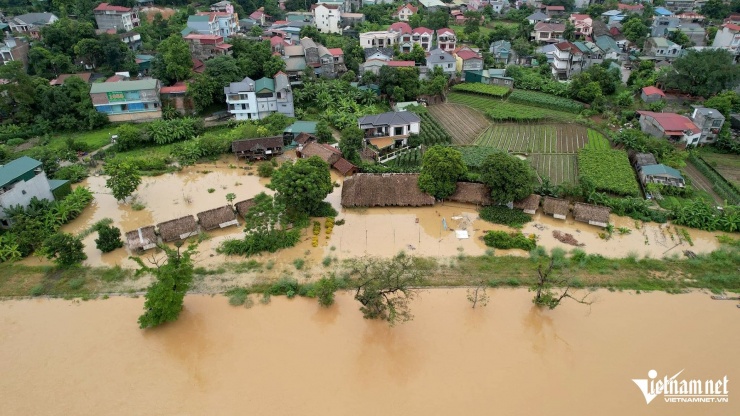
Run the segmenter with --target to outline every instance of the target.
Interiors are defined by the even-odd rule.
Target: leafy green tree
[[[395,98],[396,101],[415,100],[418,95],[420,86],[419,79],[419,72],[418,68],[398,67],[382,66],[379,73],[380,87],[382,92],[393,97],[395,88],[398,87],[402,90],[400,96]]]
[[[732,55],[728,51],[721,49],[706,49],[701,51],[688,50],[687,54],[677,59],[673,64],[674,71],[659,76],[668,87],[677,89],[683,92],[708,98],[723,90],[732,89],[740,83],[740,67],[734,64]]]
[[[340,136],[339,146],[344,158],[354,163],[359,162],[359,152],[362,150],[364,141],[364,131],[355,125],[343,129]]]
[[[566,40],[570,41],[574,41],[576,37],[575,34],[575,26],[569,21],[567,21],[565,25],[565,29],[563,33],[563,38]]]
[[[235,200],[236,196],[234,193],[228,193],[225,197],[229,206],[231,206],[233,209],[233,201]]]
[[[623,23],[622,28],[622,32],[626,39],[630,41],[639,45],[643,43],[648,32],[648,28],[638,16],[634,15],[634,17],[630,17]]]
[[[408,53],[401,53],[397,56],[399,60],[410,60],[414,61],[418,65],[426,65],[426,53],[419,43],[415,43],[412,48],[412,50]]]
[[[334,302],[334,295],[338,287],[338,282],[333,274],[329,277],[323,277],[314,284],[314,290],[320,306],[325,307],[331,306]]]
[[[217,85],[213,78],[205,74],[196,74],[193,81],[187,83],[187,93],[193,100],[195,111],[201,112],[207,109],[212,104],[213,104],[217,89]],[[225,100],[225,97],[222,92],[220,99]]]
[[[477,12],[473,11],[468,11],[464,13],[464,17],[466,18],[464,28],[464,34],[469,35],[479,32],[480,28],[481,14]]]
[[[160,264],[160,261],[155,262],[156,267],[152,268],[145,265],[143,261],[137,257],[131,258],[141,266],[137,273],[147,272],[153,274],[156,280],[147,290],[145,297],[144,314],[139,317],[138,321],[141,328],[149,328],[177,320],[183,307],[184,297],[192,282],[194,271],[194,263],[192,258],[197,252],[197,244],[190,244],[186,250],[181,252],[180,244],[174,249],[165,245],[159,246],[167,255],[166,260]]]
[[[123,161],[106,164],[105,171],[109,177],[106,181],[106,187],[111,189],[113,196],[119,201],[123,201],[133,193],[141,183],[141,177],[135,166],[128,162]]]
[[[706,17],[713,19],[722,19],[726,17],[729,13],[729,8],[724,1],[720,0],[709,0],[704,3],[700,9],[700,13]]]
[[[489,156],[481,166],[481,179],[491,190],[491,196],[494,201],[501,203],[506,203],[519,200],[531,194],[533,190],[533,173],[528,163],[514,156],[503,153],[496,153]]]
[[[715,26],[708,26],[706,29],[707,44],[711,46],[719,29]]]
[[[264,77],[265,64],[272,59],[272,53],[269,41],[256,41],[237,38],[230,38],[230,43],[232,44],[233,56],[237,61],[243,76],[247,76],[252,79],[258,79]]]
[[[455,193],[457,181],[465,175],[467,168],[462,159],[462,155],[460,151],[451,147],[441,146],[432,146],[424,153],[421,171],[418,182],[418,186],[422,191],[432,195],[439,199],[443,199]]]
[[[673,42],[683,47],[683,48],[687,48],[694,45],[690,38],[686,34],[679,30],[672,31],[668,35],[668,39]]]
[[[320,143],[328,143],[333,141],[333,135],[331,130],[327,122],[322,120],[317,124],[316,133],[317,138]]]
[[[285,163],[272,175],[271,187],[276,191],[278,199],[284,201],[287,208],[294,213],[311,215],[319,209],[327,195],[333,191],[333,186],[329,170],[329,165],[318,157],[314,156],[306,159],[300,159],[293,163]]]
[[[269,60],[265,61],[263,65],[263,75],[266,77],[271,78],[275,76],[279,72],[285,70],[285,61],[281,57],[277,56],[271,56]]]
[[[99,36],[99,42],[102,54],[102,61],[103,65],[113,71],[126,71],[134,74],[138,73],[138,66],[135,61],[134,53],[120,39],[117,35],[104,33]],[[192,67],[192,62],[189,62],[189,67]]]
[[[40,46],[35,46],[30,49],[28,54],[29,66],[35,74],[49,79],[57,77],[63,73],[73,72],[73,65],[69,56],[59,53],[52,52]]]
[[[152,72],[155,78],[162,80],[165,84],[170,85],[176,82],[184,80],[190,77],[192,66],[192,56],[187,44],[180,34],[174,34],[162,41],[159,45],[158,53],[153,61]]]
[[[317,42],[322,43],[322,35],[315,26],[311,25],[306,25],[301,28],[299,34],[300,38],[307,37]]]
[[[109,225],[101,225],[97,227],[98,237],[95,241],[96,247],[104,253],[107,253],[119,248],[123,247],[123,242],[121,238],[121,232],[119,228]]]
[[[67,56],[74,56],[74,46],[83,39],[96,39],[95,29],[92,23],[79,20],[74,20],[63,17],[50,25],[41,26],[41,37],[45,46],[54,52],[63,54]]]
[[[87,259],[84,249],[84,245],[80,239],[70,234],[61,232],[53,234],[44,240],[41,253],[61,267],[69,267],[78,264]]]

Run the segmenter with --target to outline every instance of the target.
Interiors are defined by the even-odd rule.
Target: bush
[[[531,216],[518,209],[510,209],[505,206],[491,206],[485,207],[480,211],[480,218],[491,223],[501,224],[516,228],[521,228],[523,225],[532,220]]]
[[[107,253],[119,248],[123,247],[123,242],[121,239],[121,231],[116,227],[108,225],[105,225],[98,227],[98,239],[95,239],[96,247],[104,253]]]
[[[639,190],[633,169],[629,162],[626,152],[622,150],[603,149],[583,148],[578,151],[578,168],[581,178],[593,184],[596,190],[603,191],[623,196],[639,196]]]
[[[87,168],[81,165],[77,164],[66,166],[61,168],[54,174],[53,178],[61,180],[68,180],[73,183],[77,183],[83,180],[88,177],[88,172]]]
[[[501,231],[489,231],[484,237],[484,243],[488,246],[500,249],[521,249],[527,251],[533,250],[536,246],[536,242],[534,238],[529,238],[520,232],[508,233]]]
[[[296,279],[288,278],[282,278],[267,289],[266,293],[272,296],[283,295],[288,296],[286,297],[291,298],[298,294],[300,289],[299,284]]]
[[[271,177],[274,171],[274,167],[271,163],[267,162],[263,162],[258,165],[258,169],[257,170],[258,176],[265,178],[267,178]]]
[[[251,256],[266,251],[271,252],[275,252],[280,249],[294,246],[300,239],[300,230],[295,229],[291,230],[273,230],[263,235],[247,235],[243,240],[228,240],[224,241],[217,251],[229,255],[240,255]]]
[[[334,293],[338,288],[338,284],[334,275],[333,275],[328,278],[325,277],[316,282],[314,285],[313,291],[318,299],[319,305],[323,307],[327,307],[331,306],[334,302]]]

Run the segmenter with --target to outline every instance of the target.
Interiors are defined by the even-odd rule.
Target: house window
[[[394,130],[394,135],[402,135],[403,133],[403,127],[395,127]]]
[[[721,127],[722,125],[722,120],[714,120],[712,123],[712,127]]]

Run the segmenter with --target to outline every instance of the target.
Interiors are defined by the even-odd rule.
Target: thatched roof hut
[[[253,198],[251,199],[245,200],[235,203],[235,207],[239,216],[243,218],[251,207],[252,207],[256,204]]]
[[[331,166],[341,158],[341,151],[327,144],[314,142],[310,142],[299,151],[300,155],[299,156],[303,158],[307,158],[317,156]]]
[[[191,214],[180,218],[171,220],[157,224],[158,231],[164,242],[170,242],[188,238],[188,237],[193,236],[198,234],[198,225],[195,219]]]
[[[128,248],[133,251],[141,251],[150,249],[156,247],[157,241],[157,237],[155,233],[155,226],[145,226],[125,233]]]
[[[631,155],[630,159],[631,159],[633,165],[637,168],[644,166],[653,165],[657,165],[658,163],[656,159],[652,153],[636,153],[636,152]]]
[[[333,165],[332,167],[340,172],[344,176],[350,176],[358,171],[358,167],[353,164],[347,160],[343,158],[339,158]]]
[[[424,193],[418,188],[418,174],[375,174],[361,173],[345,179],[342,190],[341,205],[347,207],[407,206],[417,207],[422,206],[431,206],[436,202],[434,197]]]
[[[594,205],[583,203],[575,203],[573,211],[575,221],[585,222],[592,225],[596,225],[602,227],[606,227],[609,222],[611,209],[607,207]]]
[[[198,221],[202,229],[206,230],[206,231],[218,228],[224,228],[230,226],[236,226],[238,223],[236,216],[233,210],[229,205],[226,205],[221,207],[201,212],[197,214]]]
[[[446,199],[453,201],[473,204],[478,205],[491,205],[492,203],[490,193],[490,189],[485,185],[480,183],[462,182],[457,182],[455,192]]]
[[[513,205],[514,208],[520,209],[527,214],[534,215],[540,203],[540,196],[536,194],[530,194],[530,195],[518,201],[515,201]]]
[[[567,200],[549,197],[545,197],[543,203],[543,212],[547,214],[552,215],[556,218],[561,219],[566,219],[567,214],[569,210],[569,203]]]

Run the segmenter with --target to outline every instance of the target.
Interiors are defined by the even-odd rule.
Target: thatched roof
[[[210,230],[219,228],[220,224],[236,220],[236,216],[233,210],[229,205],[226,205],[221,207],[201,212],[197,214],[199,225],[205,230]]]
[[[317,141],[317,137],[309,133],[302,132],[296,136],[293,140],[300,145],[305,145],[310,142],[313,142]]]
[[[611,210],[610,208],[604,206],[600,206],[583,203],[575,203],[573,211],[575,221],[587,222],[591,221],[601,223],[608,223]]]
[[[180,218],[171,220],[157,224],[157,228],[161,237],[162,237],[163,241],[168,242],[179,240],[183,238],[182,235],[193,233],[198,231],[198,225],[195,219],[191,214]]]
[[[135,230],[129,231],[125,234],[126,239],[128,247],[132,250],[139,250],[148,245],[157,243],[157,237],[155,233],[155,226],[145,226],[147,227],[142,227]]]
[[[535,210],[539,207],[540,201],[540,196],[536,194],[532,194],[522,199],[514,202],[513,207],[518,209],[525,210]]]
[[[352,171],[357,169],[357,167],[347,160],[343,158],[339,158],[333,165],[333,168],[337,169],[341,174],[345,176],[352,172]]]
[[[569,208],[569,203],[567,200],[549,197],[545,197],[543,203],[543,210],[546,214],[555,215],[553,214],[562,215],[567,215]]]
[[[657,165],[658,163],[656,159],[653,154],[649,153],[635,153],[631,158],[633,162],[638,168],[643,166],[652,165]]]
[[[267,137],[250,139],[238,140],[232,142],[232,152],[242,152],[247,151],[252,152],[269,148],[283,148],[283,136],[273,136],[271,137]]]
[[[254,198],[238,202],[235,205],[235,207],[239,216],[243,218],[251,207],[255,205],[255,203]]]
[[[373,174],[361,173],[345,179],[342,190],[341,203],[343,207],[407,206],[429,206],[435,204],[435,198],[422,192],[418,187],[418,174]]]
[[[479,183],[461,182],[457,182],[455,192],[447,198],[448,200],[479,205],[491,205],[492,203],[490,194],[490,190],[486,185]]]
[[[334,164],[341,156],[341,151],[329,145],[315,142],[309,143],[300,150],[302,157],[308,158],[313,156],[317,156],[326,162],[330,165]]]

